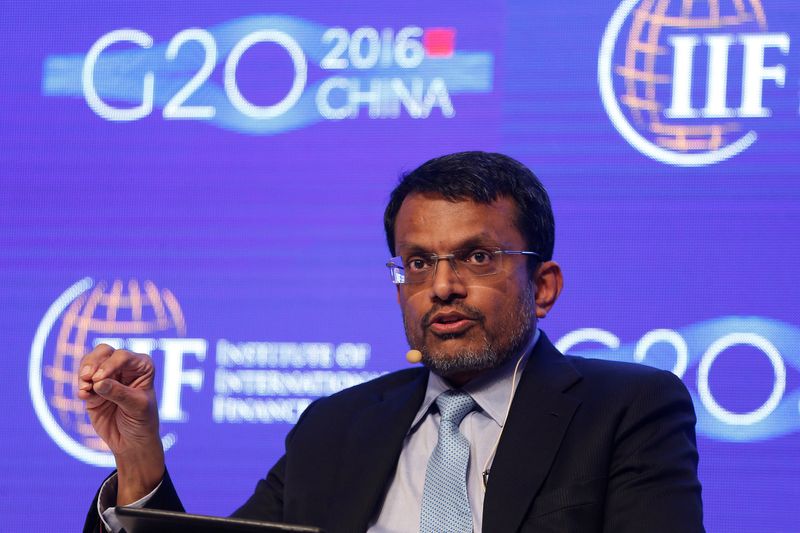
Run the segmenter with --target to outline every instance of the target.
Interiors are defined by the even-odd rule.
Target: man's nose
[[[438,260],[434,270],[431,288],[433,297],[443,301],[447,301],[453,298],[466,296],[466,287],[458,273],[455,267],[454,260],[451,256],[450,258],[442,258]]]

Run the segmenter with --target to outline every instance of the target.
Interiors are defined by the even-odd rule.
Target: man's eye
[[[484,250],[475,250],[470,253],[467,259],[470,263],[477,265],[484,265],[489,263],[492,259],[492,254]]]
[[[407,268],[410,270],[422,270],[426,268],[428,264],[424,259],[420,258],[413,258],[407,261]]]

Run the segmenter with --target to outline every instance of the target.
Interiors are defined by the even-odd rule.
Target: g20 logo
[[[260,30],[248,34],[233,46],[224,64],[224,91],[232,106],[242,114],[253,118],[270,119],[281,115],[297,103],[305,86],[307,78],[307,60],[299,44],[287,33],[277,30]],[[151,70],[145,72],[142,81],[141,103],[133,107],[124,108],[113,106],[102,99],[98,93],[96,84],[97,64],[102,53],[112,45],[119,43],[132,43],[144,49],[151,49],[154,43],[150,35],[140,30],[130,29],[122,29],[109,32],[94,43],[87,53],[82,70],[82,88],[87,104],[99,116],[111,121],[129,121],[144,118],[153,111],[155,79],[155,73]],[[287,93],[278,102],[268,105],[256,105],[246,99],[238,88],[236,74],[239,63],[246,51],[258,43],[274,43],[284,49],[290,57],[294,70],[293,81]],[[213,105],[186,105],[186,101],[208,80],[217,62],[218,48],[214,36],[206,30],[198,28],[182,30],[170,40],[165,51],[165,60],[174,62],[183,46],[190,42],[199,42],[203,51],[203,60],[201,66],[184,85],[167,100],[163,107],[163,117],[167,119],[211,119],[217,113]]]
[[[760,317],[722,317],[684,327],[678,330],[659,328],[645,333],[637,342],[624,345],[613,332],[597,328],[583,328],[567,333],[555,344],[560,351],[593,358],[642,363],[669,370],[688,384],[695,407],[698,434],[719,440],[741,442],[764,440],[800,431],[800,389],[789,390],[790,379],[787,365],[800,370],[800,327]],[[600,348],[586,348],[586,344],[604,346]]]
[[[318,121],[357,118],[364,109],[370,119],[393,119],[404,114],[415,119],[427,119],[437,108],[444,119],[456,116],[451,94],[491,91],[493,55],[485,52],[461,52],[456,47],[456,28],[406,26],[398,29],[363,26],[351,31],[341,27],[325,27],[292,16],[248,16],[208,28],[187,28],[176,33],[166,44],[156,44],[152,36],[141,29],[115,29],[98,38],[84,55],[50,56],[45,62],[43,92],[48,95],[83,97],[91,111],[105,120],[122,122],[139,120],[152,115],[155,108],[161,108],[164,120],[200,120],[245,133],[270,134],[298,128]],[[264,61],[263,50],[277,52]]]

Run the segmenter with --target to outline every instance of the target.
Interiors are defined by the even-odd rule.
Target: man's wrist
[[[97,504],[97,512],[103,525],[104,530],[110,532],[116,532],[123,531],[123,528],[117,517],[115,508],[117,496],[117,474],[115,471],[103,484],[99,492]],[[164,478],[150,493],[140,499],[126,505],[127,507],[142,508],[146,506],[160,488]]]
[[[124,474],[120,471],[118,475],[117,504],[119,506],[127,505],[140,499],[153,491],[163,479],[164,469],[162,468],[157,474],[147,473],[132,473]]]
[[[118,482],[117,495],[117,505],[127,505],[140,499],[153,491],[159,484],[163,478],[165,470],[163,451],[159,449],[159,453],[154,459],[152,455],[144,458],[117,457],[117,478]]]

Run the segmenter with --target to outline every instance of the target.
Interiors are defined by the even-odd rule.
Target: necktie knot
[[[469,394],[461,390],[450,389],[437,397],[436,402],[439,409],[442,421],[452,422],[456,427],[460,424],[464,417],[476,407],[476,402]]]

